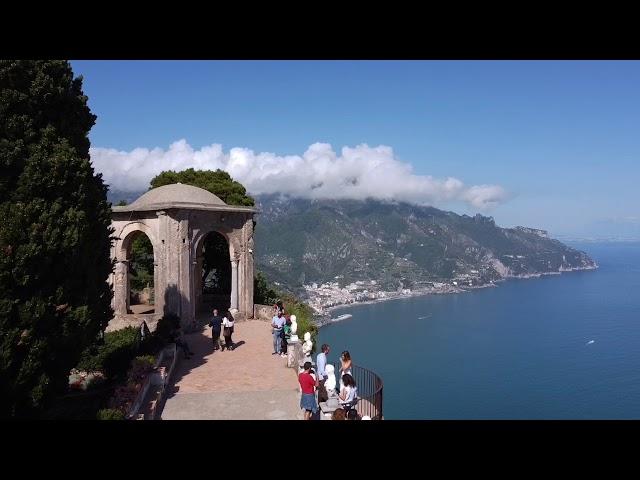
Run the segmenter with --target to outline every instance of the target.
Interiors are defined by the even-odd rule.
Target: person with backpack
[[[288,350],[288,342],[291,336],[291,330],[292,323],[290,319],[291,318],[287,318],[282,330],[281,334],[282,338],[281,343],[281,356],[286,358]]]

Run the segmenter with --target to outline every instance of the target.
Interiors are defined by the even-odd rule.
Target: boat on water
[[[330,320],[333,322],[335,322],[344,320],[352,317],[352,315],[350,314],[344,314]]]

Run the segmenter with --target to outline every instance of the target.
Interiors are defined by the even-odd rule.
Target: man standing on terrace
[[[318,402],[324,402],[328,400],[328,395],[324,384],[327,377],[327,374],[325,370],[327,363],[327,356],[330,351],[330,346],[327,344],[323,344],[321,348],[321,353],[318,354],[316,359],[317,371],[317,375],[319,383],[318,392]]]
[[[277,315],[272,318],[272,323],[271,325],[273,329],[273,341],[274,351],[271,355],[277,355],[281,353],[281,340],[282,342],[281,334],[283,327],[285,323],[285,319],[281,310],[278,310]]]
[[[212,337],[214,351],[220,349],[220,337],[222,325],[222,317],[218,314],[218,310],[214,308],[213,312],[213,316],[209,324],[212,329]]]

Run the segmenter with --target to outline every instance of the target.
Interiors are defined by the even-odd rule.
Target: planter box
[[[144,407],[147,412],[148,419],[155,419],[157,414],[157,407],[161,402],[164,397],[166,387],[169,383],[171,376],[174,372],[177,360],[177,352],[175,343],[170,345],[161,350],[156,359],[153,371],[146,376],[136,396],[135,400],[128,411],[127,418],[134,418],[139,419],[140,415],[144,419],[145,415],[139,412]],[[150,392],[150,388],[158,392],[156,396],[150,403],[145,404],[145,399]],[[150,408],[146,408],[148,404]]]

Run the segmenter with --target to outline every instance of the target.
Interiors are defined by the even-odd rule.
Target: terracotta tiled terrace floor
[[[179,352],[179,363],[172,379],[173,387],[169,387],[169,393],[161,415],[161,419],[214,419],[237,420],[262,419],[303,419],[299,405],[300,396],[295,371],[286,367],[286,359],[272,354],[272,337],[269,322],[250,320],[236,323],[233,338],[236,348],[232,351],[213,351],[210,327],[206,327],[200,332],[186,335],[186,339],[194,355],[188,360]]]

